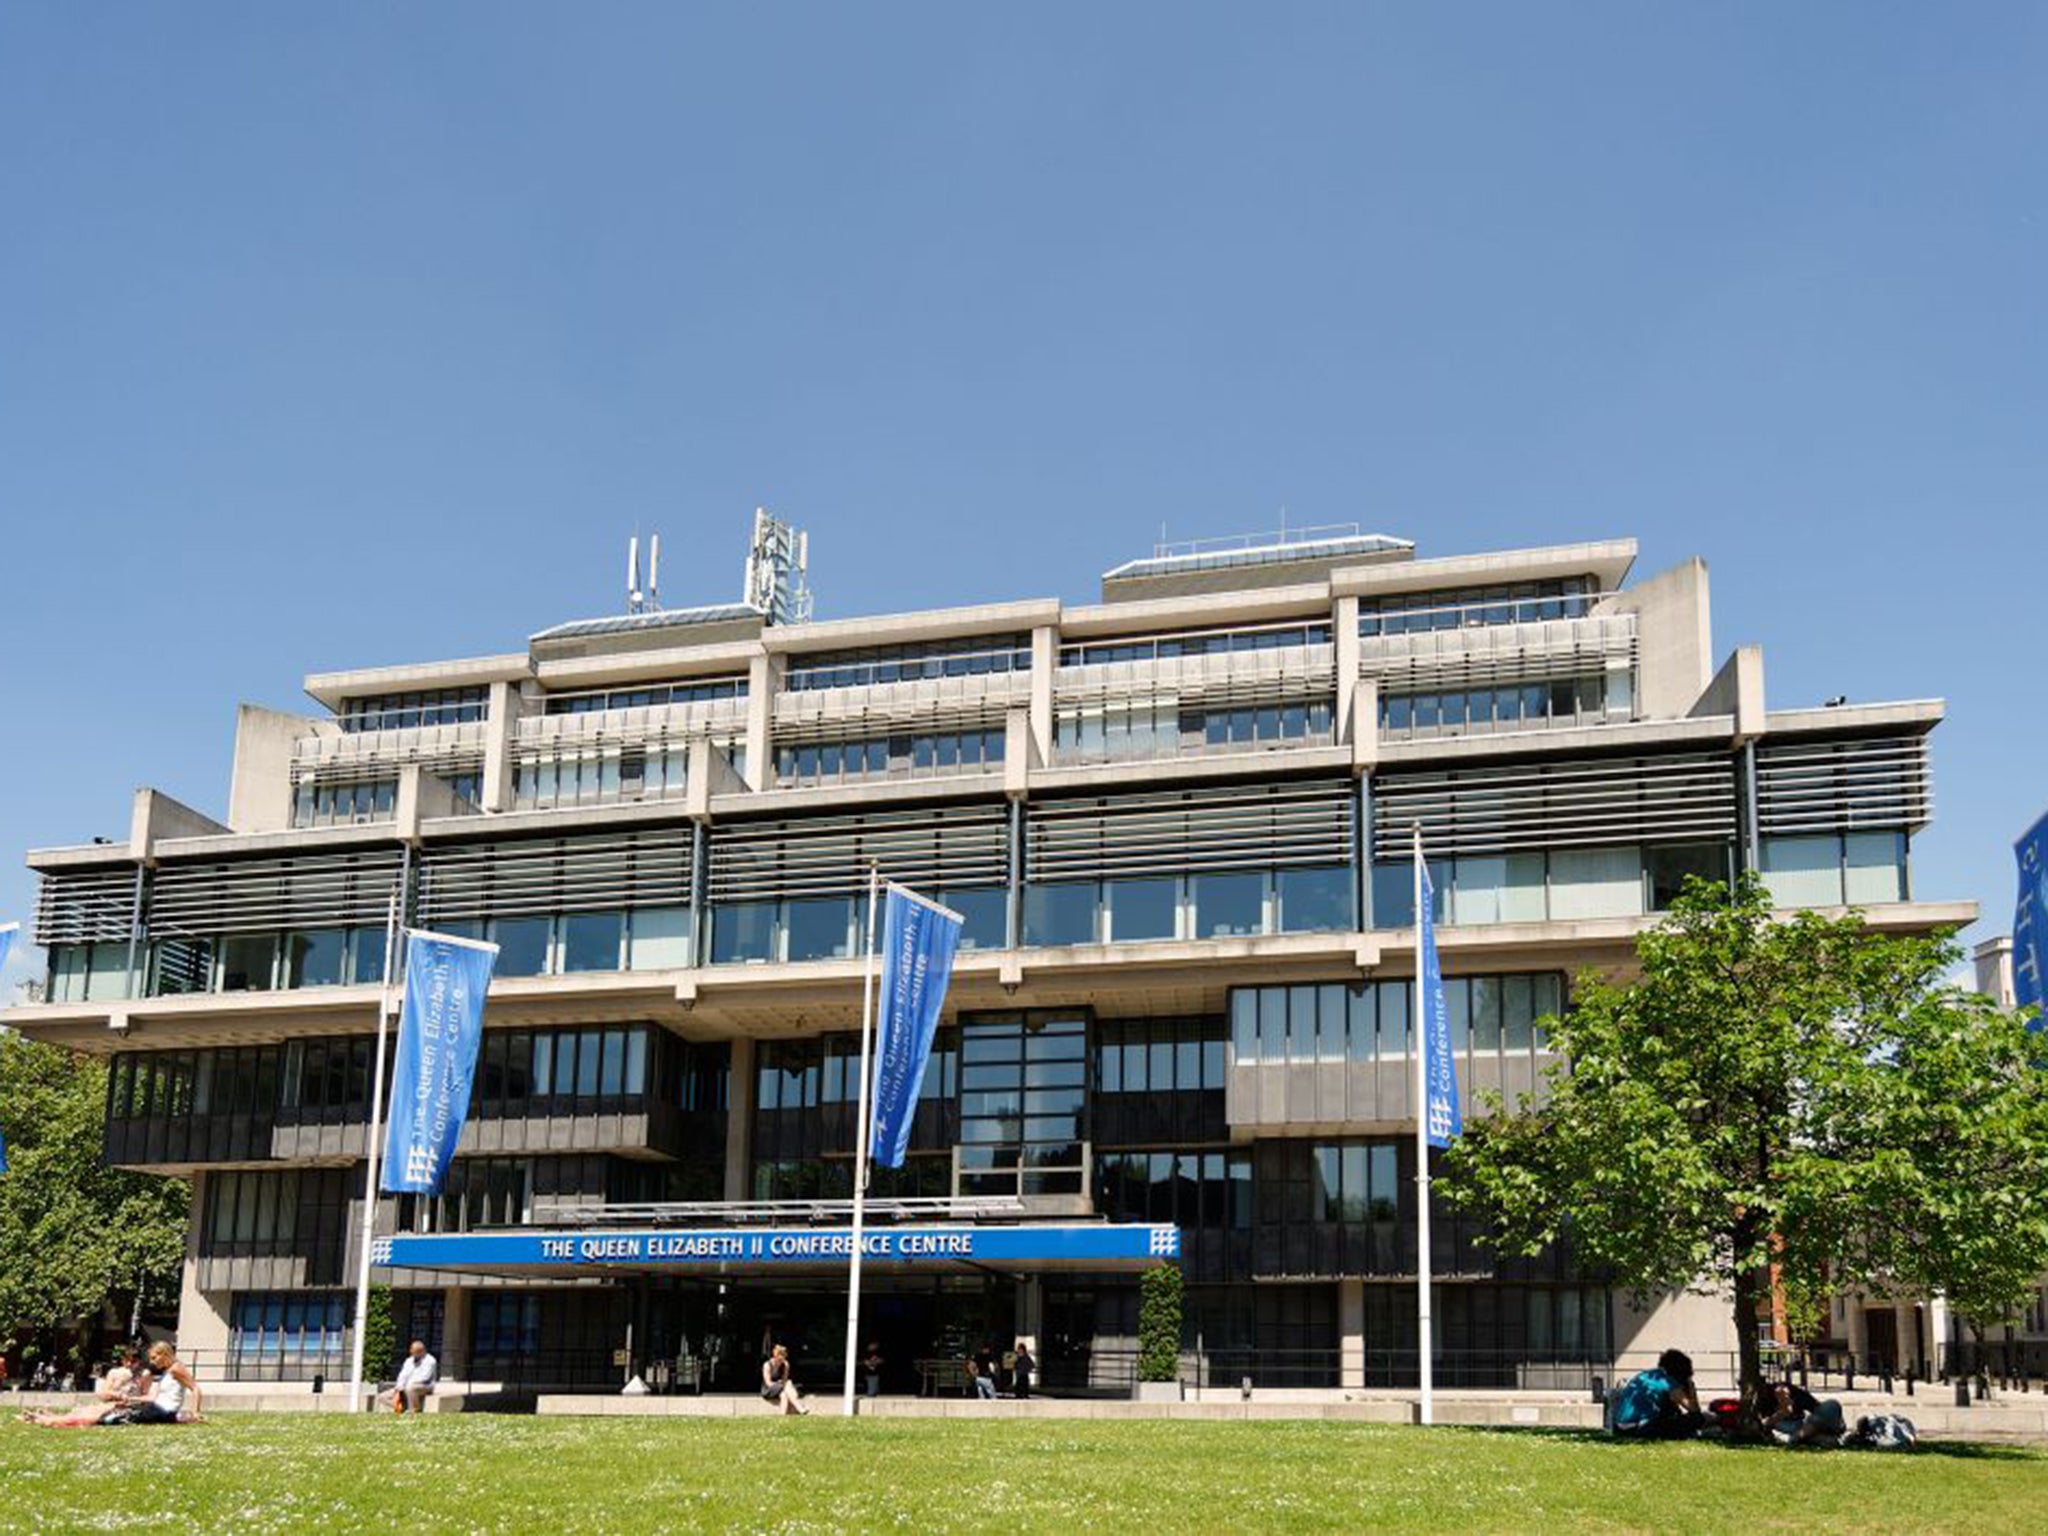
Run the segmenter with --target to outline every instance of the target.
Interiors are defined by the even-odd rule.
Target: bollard
[[[1882,1392],[1889,1397],[1893,1391],[1893,1380],[1890,1368],[1886,1367],[1880,1371],[1879,1378]]]
[[[1910,1398],[1914,1397],[1915,1385],[1915,1374],[1909,1370],[1905,1378],[1905,1394]]]
[[[1253,1382],[1251,1376],[1247,1375],[1241,1379],[1241,1397],[1243,1401],[1249,1402],[1252,1396]]]
[[[1606,1399],[1606,1395],[1603,1378],[1595,1376],[1591,1381],[1591,1400],[1594,1404],[1604,1406]]]
[[[1959,1408],[1968,1408],[1971,1403],[1969,1385],[1966,1379],[1958,1378],[1955,1384],[1955,1406]]]
[[[324,1373],[317,1373],[312,1377],[311,1388],[312,1393],[316,1395],[324,1393],[325,1378]]]
[[[1844,1391],[1849,1392],[1856,1391],[1856,1370],[1853,1360],[1845,1366],[1845,1382]]]

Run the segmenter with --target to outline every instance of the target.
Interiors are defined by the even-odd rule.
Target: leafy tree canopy
[[[1640,979],[1624,983],[1591,972],[1579,978],[1571,1011],[1546,1024],[1559,1059],[1537,1094],[1508,1109],[1495,1097],[1446,1159],[1450,1197],[1490,1220],[1502,1251],[1529,1254],[1568,1230],[1578,1253],[1639,1295],[1689,1287],[1731,1295],[1745,1384],[1760,1375],[1755,1319],[1772,1264],[1796,1309],[1808,1312],[1833,1287],[1945,1293],[1960,1314],[1980,1322],[2009,1315],[2048,1264],[2048,1038],[1981,998],[1944,983],[1960,953],[1946,937],[1893,936],[1870,930],[1860,915],[1774,914],[1760,882],[1748,875],[1734,888],[1693,880],[1667,918],[1639,939]]]
[[[9,1170],[0,1176],[0,1344],[49,1338],[57,1332],[89,1325],[110,1298],[125,1311],[141,1287],[147,1308],[175,1304],[190,1192],[183,1181],[108,1168],[102,1158],[107,1073],[104,1063],[0,1031],[0,1131],[4,1131]]]

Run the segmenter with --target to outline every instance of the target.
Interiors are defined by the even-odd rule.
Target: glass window
[[[1372,1061],[1377,1054],[1376,1031],[1375,988],[1366,985],[1349,987],[1347,1002],[1347,1054],[1350,1061],[1360,1063]]]
[[[1178,882],[1172,878],[1110,880],[1105,886],[1110,938],[1119,941],[1174,938],[1176,934],[1176,911],[1178,899]]]
[[[625,1092],[626,1031],[613,1029],[605,1031],[603,1037],[600,1094],[608,1098],[618,1097]]]
[[[1643,855],[1652,911],[1667,911],[1681,893],[1688,877],[1725,883],[1728,878],[1729,849],[1723,843],[1700,844],[1657,844],[1646,846]]]
[[[1260,1059],[1258,1040],[1258,989],[1245,987],[1233,989],[1230,996],[1231,1024],[1231,1038],[1234,1060],[1239,1064],[1253,1063]]]
[[[1555,920],[1641,915],[1643,908],[1643,880],[1640,850],[1632,847],[1558,850],[1550,854],[1551,916]]]
[[[949,890],[941,894],[942,904],[961,914],[963,922],[959,943],[960,950],[1003,948],[1007,946],[1007,925],[1008,909],[1007,892],[1000,888],[987,889]]]
[[[1195,907],[1196,935],[1202,938],[1249,936],[1265,932],[1264,909],[1265,876],[1257,873],[1199,874],[1191,880]]]
[[[1372,923],[1375,928],[1410,927],[1414,922],[1414,898],[1412,865],[1405,862],[1375,863],[1371,871]]]
[[[678,906],[636,910],[630,916],[629,969],[640,970],[681,968],[691,964],[689,907]]]
[[[1028,886],[1025,893],[1024,940],[1027,945],[1069,945],[1096,942],[1096,885],[1092,882],[1063,882]]]
[[[1353,878],[1349,867],[1330,867],[1282,870],[1277,875],[1281,932],[1322,932],[1345,931],[1354,927],[1352,911]]]
[[[1840,839],[1832,836],[1765,838],[1762,845],[1763,880],[1775,906],[1782,907],[1809,907],[1842,905],[1843,899]]]
[[[266,990],[272,987],[278,943],[274,934],[229,936],[220,940],[221,991]]]
[[[1470,1014],[1472,1046],[1475,1052],[1496,1052],[1502,1042],[1502,999],[1501,978],[1496,976],[1477,976],[1470,979]]]
[[[602,1067],[599,1030],[583,1030],[575,1032],[579,1037],[575,1076],[575,1093],[579,1099],[587,1100],[597,1095]]]
[[[785,904],[786,958],[791,961],[844,958],[852,953],[852,901],[842,898],[791,900]]]
[[[492,940],[500,946],[493,974],[505,977],[536,976],[547,972],[550,920],[544,917],[496,920],[492,925]]]
[[[350,931],[350,978],[355,985],[380,985],[384,979],[388,933],[383,927],[358,927]],[[457,936],[481,938],[481,924],[446,924],[442,931]]]
[[[338,985],[344,980],[344,962],[348,936],[346,930],[333,929],[294,933],[288,936],[288,985],[295,988]]]
[[[1845,891],[1847,902],[1856,905],[1897,902],[1906,900],[1906,838],[1896,831],[1849,833],[1845,838]]]
[[[563,956],[562,969],[567,972],[617,971],[621,966],[621,950],[624,928],[624,913],[608,912],[565,914],[561,920]]]
[[[755,902],[714,908],[712,919],[712,963],[717,964],[774,960],[775,902]]]

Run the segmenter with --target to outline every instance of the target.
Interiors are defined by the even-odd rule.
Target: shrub
[[[1146,1382],[1173,1382],[1178,1376],[1183,1304],[1183,1278],[1178,1267],[1167,1265],[1148,1271],[1142,1278],[1139,1320],[1139,1378]]]

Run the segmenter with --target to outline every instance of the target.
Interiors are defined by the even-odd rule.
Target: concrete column
[[[1035,1356],[1038,1352],[1043,1313],[1043,1282],[1041,1276],[1020,1277],[1015,1290],[1015,1306],[1013,1319],[1014,1337],[1027,1340]]]
[[[1924,1313],[1927,1323],[1926,1342],[1928,1373],[1938,1375],[1943,1368],[1944,1357],[1951,1342],[1951,1318],[1945,1298],[1936,1296],[1926,1304]]]
[[[444,1312],[442,1345],[439,1359],[442,1376],[455,1380],[468,1380],[472,1326],[472,1308],[474,1292],[470,1286],[453,1286],[444,1290]]]
[[[1031,662],[1030,723],[1035,745],[1035,762],[1050,765],[1054,759],[1053,683],[1058,663],[1059,631],[1053,626],[1041,626],[1031,631]]]
[[[1865,1311],[1865,1299],[1859,1294],[1851,1294],[1846,1300],[1846,1323],[1847,1345],[1850,1357],[1859,1370],[1865,1366],[1869,1347],[1867,1319]]]
[[[747,786],[757,792],[772,783],[772,713],[783,664],[781,658],[763,652],[750,661],[747,719],[745,741]]]
[[[510,811],[514,804],[515,764],[514,748],[517,735],[517,722],[524,712],[524,700],[515,683],[501,680],[490,685],[486,725],[480,808],[488,813]]]
[[[1346,1388],[1364,1386],[1366,1344],[1365,1335],[1365,1314],[1362,1279],[1345,1279],[1338,1282],[1338,1307],[1340,1342],[1340,1373],[1338,1386]]]
[[[743,1038],[732,1041],[728,1089],[728,1121],[725,1150],[724,1199],[734,1201],[751,1199],[751,1127],[755,1093],[755,1041]]]
[[[192,1191],[183,1262],[176,1343],[181,1353],[210,1380],[223,1380],[230,1339],[229,1311],[231,1295],[224,1291],[202,1291],[199,1287],[199,1245],[207,1184],[212,1175],[203,1171],[192,1175]]]
[[[1340,744],[1354,740],[1361,727],[1354,706],[1360,667],[1359,600],[1355,595],[1336,599],[1333,623],[1333,643],[1335,666],[1335,741]],[[1363,727],[1370,731],[1375,723],[1367,721]]]

